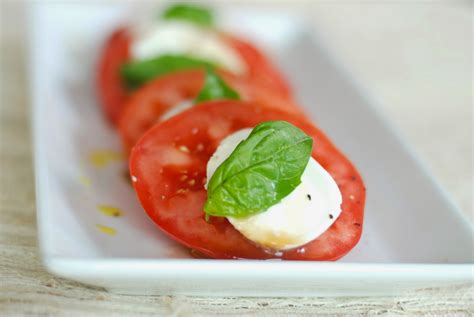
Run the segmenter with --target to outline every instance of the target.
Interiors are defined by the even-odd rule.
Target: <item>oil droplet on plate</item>
[[[96,150],[98,151],[94,151],[89,154],[89,160],[91,164],[95,167],[100,168],[104,167],[113,162],[122,161],[123,157],[122,153],[114,151],[108,150]]]
[[[87,177],[83,175],[82,175],[80,176],[79,177],[79,182],[86,187],[90,187],[92,183],[90,178]]]
[[[108,205],[97,205],[97,209],[102,213],[107,216],[114,217],[119,217],[123,214],[120,208]]]
[[[96,224],[96,227],[102,232],[108,235],[114,236],[118,232],[114,228],[106,226],[100,224]]]

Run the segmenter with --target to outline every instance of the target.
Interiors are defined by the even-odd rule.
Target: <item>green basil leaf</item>
[[[177,4],[170,7],[163,12],[162,18],[168,20],[182,20],[190,22],[198,25],[203,26],[209,27],[214,25],[214,17],[212,11],[209,9],[201,6],[188,4]]]
[[[235,100],[239,100],[240,98],[239,94],[229,86],[211,69],[207,69],[204,86],[199,93],[195,100],[195,103],[199,103],[212,100],[227,99]]]
[[[217,169],[211,178],[208,185],[208,197],[204,207],[205,214],[215,216],[221,216],[244,217],[262,212],[279,202],[288,195],[300,184],[302,175],[311,156],[313,140],[300,129],[284,121],[268,121],[260,124],[254,128],[248,138],[240,143],[231,154]]]
[[[169,73],[181,70],[201,68],[211,68],[215,67],[213,63],[205,60],[183,55],[162,55],[158,57],[150,59],[138,61],[134,61],[124,64],[121,69],[121,74],[126,84],[130,88],[136,88],[155,78]]]

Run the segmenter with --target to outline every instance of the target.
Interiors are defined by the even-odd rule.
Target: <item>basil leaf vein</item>
[[[258,125],[252,131],[248,138],[240,143],[226,160],[217,168],[208,185],[208,198],[203,209],[208,215],[224,217],[228,216],[237,217],[244,217],[265,211],[291,193],[301,182],[301,177],[307,165],[311,155],[313,140],[298,128],[285,121],[269,121]]]

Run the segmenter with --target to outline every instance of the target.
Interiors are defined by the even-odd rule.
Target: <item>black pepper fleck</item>
[[[329,214],[329,218],[332,219],[333,219],[333,215],[331,214]]]
[[[311,196],[312,195],[308,194],[307,195],[308,200],[312,201],[311,200]]]
[[[354,225],[360,227],[362,225],[359,223],[354,223]]]
[[[352,181],[355,181],[356,179],[355,175],[354,177],[353,175],[351,178]]]

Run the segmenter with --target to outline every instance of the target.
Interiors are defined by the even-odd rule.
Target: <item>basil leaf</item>
[[[205,214],[215,216],[221,216],[244,217],[262,212],[279,202],[288,195],[300,184],[302,175],[311,156],[313,139],[298,128],[285,121],[268,121],[260,124],[254,128],[248,138],[240,143],[231,154],[217,169],[210,180],[208,186],[208,197],[204,207]]]
[[[184,20],[198,25],[203,26],[209,27],[214,25],[214,17],[212,11],[207,8],[200,6],[196,5],[184,4],[177,4],[170,7],[163,12],[162,18],[166,20]]]
[[[130,88],[136,88],[155,78],[169,73],[181,70],[200,68],[213,68],[214,64],[208,61],[183,55],[162,55],[158,57],[150,59],[138,61],[134,61],[124,64],[121,69],[121,74],[126,84]]]
[[[235,100],[239,100],[240,98],[239,94],[229,86],[211,69],[207,69],[204,86],[199,93],[195,100],[195,103],[199,103],[211,100],[228,99]]]

